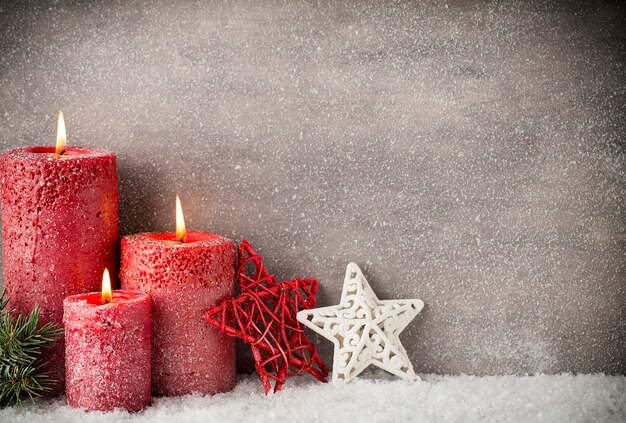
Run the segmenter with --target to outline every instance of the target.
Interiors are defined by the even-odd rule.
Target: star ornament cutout
[[[204,318],[210,325],[214,326],[227,335],[241,339],[251,347],[256,369],[267,395],[273,387],[275,392],[280,390],[287,378],[306,372],[322,382],[326,382],[328,370],[319,355],[315,346],[304,334],[304,328],[296,318],[298,311],[314,307],[316,302],[315,297],[318,285],[315,279],[297,279],[277,282],[273,274],[269,274],[263,265],[261,256],[257,255],[248,242],[244,240],[239,245],[239,265],[236,277],[240,290],[240,296],[228,298],[206,312]]]
[[[347,267],[340,304],[332,306],[300,311],[297,316],[298,320],[311,329],[334,343],[334,357],[332,377],[332,383],[349,382],[372,364],[384,370],[408,381],[418,380],[407,354],[399,339],[399,335],[423,308],[424,304],[421,299],[393,300],[379,300],[357,264],[351,262]]]

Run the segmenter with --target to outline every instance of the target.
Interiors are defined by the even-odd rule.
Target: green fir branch
[[[0,407],[11,405],[19,405],[23,399],[29,398],[33,400],[46,392],[51,391],[56,381],[51,378],[45,368],[45,363],[41,363],[41,354],[44,349],[51,347],[58,337],[62,335],[63,330],[50,322],[38,327],[40,310],[37,305],[28,316],[19,315],[15,316],[15,310],[6,310],[8,299],[4,290],[0,295]]]

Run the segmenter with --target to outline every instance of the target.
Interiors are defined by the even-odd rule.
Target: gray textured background
[[[321,282],[320,305],[338,302],[346,263],[359,262],[380,298],[420,297],[428,306],[402,337],[418,372],[487,374],[566,371],[623,373],[626,369],[625,97],[625,8],[617,3],[477,2],[241,2],[70,2],[60,1],[0,5],[0,148],[53,143],[57,110],[65,112],[70,144],[114,149],[119,157],[122,233],[173,229],[175,192],[181,194],[189,228],[215,231],[238,240],[246,237],[266,258],[267,265],[281,277],[317,277]],[[331,343],[319,340],[328,359]]]

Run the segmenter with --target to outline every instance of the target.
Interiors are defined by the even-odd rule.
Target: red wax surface
[[[102,303],[101,292],[96,292],[71,296],[64,300],[64,321],[66,333],[66,392],[68,404],[73,407],[80,407],[90,411],[96,410],[105,411],[121,408],[131,411],[138,411],[150,404],[151,397],[150,374],[150,334],[151,320],[149,295],[140,292],[113,291],[113,302],[106,304]]]
[[[114,281],[117,273],[118,229],[118,200],[116,158],[114,154],[105,150],[71,148],[62,156],[54,155],[54,147],[27,147],[6,152],[0,155],[3,260],[4,266],[4,285],[10,296],[10,306],[22,313],[29,313],[36,303],[41,306],[41,323],[49,322],[62,323],[63,299],[69,295],[100,290],[103,269],[108,266]],[[64,346],[62,338],[55,347],[45,352],[52,377],[60,381],[54,393],[63,393],[64,365]]]
[[[188,231],[186,243],[177,242],[173,233],[150,233],[131,235],[122,238],[120,277],[123,289],[149,292],[152,303],[152,390],[154,395],[175,396],[194,392],[210,395],[231,390],[235,384],[236,378],[234,341],[206,323],[202,315],[223,298],[232,296],[234,287],[235,257],[234,241],[209,233]]]

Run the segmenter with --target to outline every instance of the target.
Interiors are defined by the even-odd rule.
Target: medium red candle
[[[177,233],[145,233],[122,237],[120,277],[123,289],[144,291],[150,294],[152,305],[152,390],[155,395],[175,396],[188,394],[193,392],[210,395],[231,390],[236,380],[234,341],[208,325],[203,319],[203,314],[220,300],[234,294],[235,248],[232,240],[210,233],[191,231],[186,233],[179,201],[177,201]]]
[[[29,147],[13,150],[0,155],[3,260],[4,266],[4,283],[11,300],[10,305],[20,313],[28,314],[37,303],[41,309],[41,322],[62,323],[63,299],[68,295],[99,290],[102,269],[108,266],[116,276],[118,243],[118,199],[116,157],[113,153],[98,149],[69,148],[65,147],[65,127],[60,113],[57,143],[58,151],[53,147]],[[64,339],[60,339],[53,348],[45,352],[52,378],[60,381],[55,392],[63,393],[64,365]]]
[[[150,356],[150,331],[151,321],[149,296],[142,292],[120,291],[111,291],[107,272],[105,271],[102,292],[96,292],[71,296],[64,299],[64,322],[66,334],[66,389],[67,401],[70,406],[84,408],[89,411],[105,411],[121,408],[131,411],[138,411],[150,404],[151,397]]]

